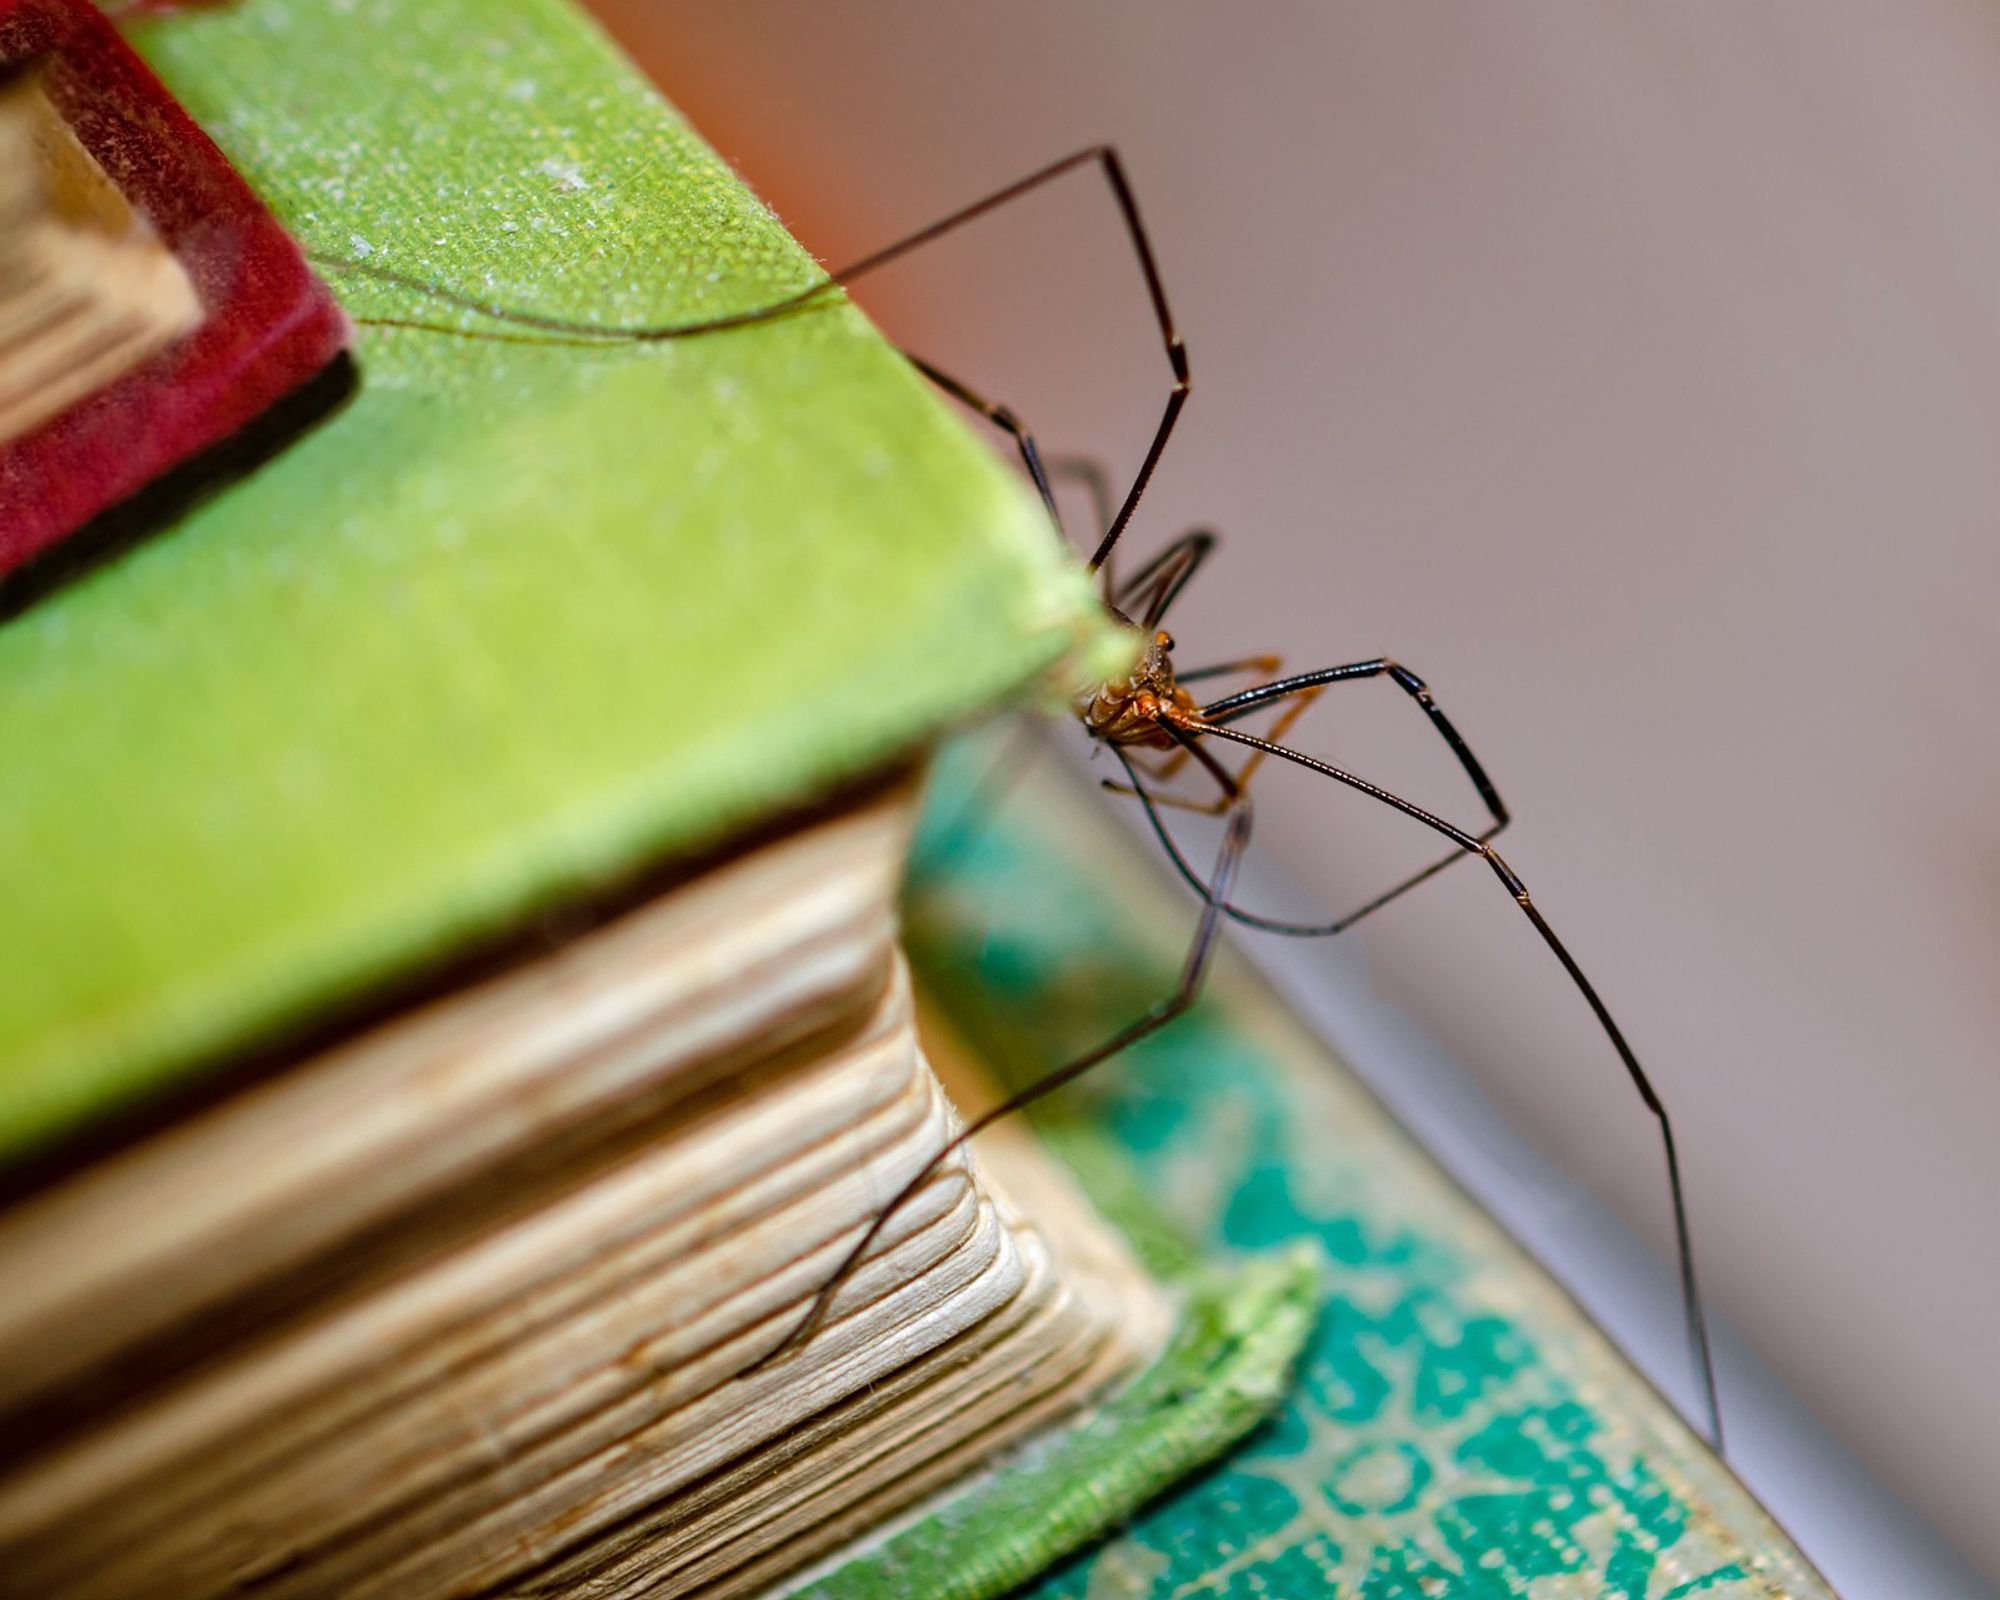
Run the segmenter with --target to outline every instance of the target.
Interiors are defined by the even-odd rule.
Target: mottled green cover
[[[1131,1515],[1163,1488],[1210,1460],[1267,1416],[1280,1401],[1319,1306],[1323,1263],[1315,1250],[1303,1249],[1238,1265],[1233,1271],[1199,1275],[1167,1350],[1146,1372],[1103,1403],[989,1464],[969,1483],[954,1487],[905,1526],[875,1541],[864,1554],[794,1588],[792,1600],[883,1600],[889,1596],[923,1596],[927,1600],[972,1600],[1004,1593]]]
[[[1244,963],[1225,958],[1197,1010],[1063,1095],[1039,1121],[1114,1215],[1150,1214],[1149,1229],[1177,1228],[1215,1260],[1311,1240],[1332,1260],[1331,1295],[1283,1408],[1226,1463],[1163,1494],[1121,1532],[1029,1587],[1036,1600],[1579,1600],[1825,1600],[1830,1591],[1780,1530],[1543,1271],[1454,1185]],[[910,934],[924,988],[988,1059],[1025,1073],[1097,1038],[1169,990],[1196,907],[1106,810],[1107,797],[1046,779],[1018,785],[999,818],[930,835],[911,891]],[[960,1550],[921,1572],[864,1555],[840,1595],[989,1595],[978,1550]],[[1070,1526],[1042,1523],[1047,1558],[1073,1545]],[[1005,1475],[970,1488],[969,1496],[1019,1494]]]
[[[359,398],[269,467],[108,568],[0,626],[0,1157],[366,988],[654,859],[691,849],[864,771],[1049,669],[1089,623],[1083,587],[1020,484],[853,310],[835,305],[766,326],[679,343],[599,348],[364,329]],[[304,243],[543,311],[614,321],[695,319],[761,304],[816,278],[815,264],[586,21],[556,0],[256,0],[138,24],[133,38]],[[439,315],[436,304],[351,276],[336,283],[354,313]]]

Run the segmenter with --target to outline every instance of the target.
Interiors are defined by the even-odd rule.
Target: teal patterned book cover
[[[1543,1269],[1475,1205],[1233,951],[1220,963],[1197,1010],[1065,1093],[1037,1121],[1111,1215],[1132,1225],[1157,1266],[1171,1268],[1169,1234],[1212,1262],[1317,1247],[1323,1299],[1297,1371],[1271,1418],[1225,1460],[1153,1499],[1107,1540],[1074,1553],[1024,1591],[1040,1600],[1710,1600],[1825,1600],[1832,1592],[1780,1528]],[[941,795],[917,859],[908,908],[912,954],[934,1001],[1003,1075],[1027,1076],[1139,1011],[1169,989],[1196,908],[1093,794],[1045,769],[992,814]],[[997,1593],[981,1550],[951,1532],[976,1514],[949,1504],[822,1585],[825,1595]],[[1103,1470],[1057,1442],[1009,1471]],[[962,1498],[1005,1492],[1006,1473]],[[1057,1556],[1064,1530],[1052,1527],[1041,1554]]]

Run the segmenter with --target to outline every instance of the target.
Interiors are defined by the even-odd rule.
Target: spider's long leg
[[[1088,570],[1095,573],[1107,562],[1132,517],[1168,442],[1192,386],[1186,347],[1175,325],[1148,234],[1115,147],[1100,144],[1074,153],[831,275],[828,285],[844,285],[1081,166],[1096,162],[1110,187],[1145,282],[1173,382],[1142,463],[1089,559]],[[793,308],[781,303],[780,311]]]
[[[1190,369],[1185,346],[1174,323],[1148,234],[1116,149],[1108,145],[1098,145],[1076,152],[831,275],[830,284],[846,284],[1079,167],[1095,162],[1109,185],[1145,282],[1173,381],[1162,415],[1139,469],[1089,561],[1089,571],[1096,572],[1108,558],[1130,520],[1162,454],[1190,390]]]
[[[1216,677],[1242,673],[1260,673],[1268,675],[1277,672],[1282,663],[1282,657],[1275,654],[1261,654],[1175,672],[1177,682],[1183,685]]]
[[[1225,739],[1307,768],[1376,800],[1450,840],[1459,851],[1484,860],[1559,963],[1592,1012],[1642,1100],[1658,1122],[1666,1162],[1676,1233],[1680,1278],[1692,1357],[1707,1413],[1710,1440],[1719,1455],[1723,1448],[1723,1431],[1707,1326],[1699,1291],[1680,1169],[1671,1122],[1663,1103],[1605,1002],[1529,895],[1527,888],[1489,842],[1352,773],[1288,748],[1226,726],[1210,725],[1200,728],[1201,736]],[[1211,887],[1206,909],[1212,911],[1227,898]]]
[[[803,310],[834,291],[1081,167],[1097,164],[1109,186],[1142,274],[1172,376],[1172,386],[1143,462],[1091,555],[1087,568],[1094,573],[1107,561],[1129,521],[1162,454],[1190,390],[1190,370],[1185,346],[1174,324],[1150,240],[1116,149],[1100,144],[1072,153],[846,266],[823,279],[764,306],[707,319],[669,324],[608,324],[543,314],[463,293],[372,262],[315,253],[310,258],[321,268],[371,277],[496,321],[575,339],[614,342],[654,342],[739,329]],[[379,325],[413,327],[444,334],[479,337],[478,331],[406,319],[359,319]]]
[[[1104,464],[1094,458],[1078,456],[1059,456],[1051,459],[1048,465],[1052,477],[1069,479],[1081,483],[1090,497],[1093,510],[1092,528],[1095,537],[1100,538],[1107,531],[1115,513],[1109,474]]]
[[[1010,435],[1041,498],[1059,537],[1067,544],[1067,538],[1049,474],[1045,467],[1033,435],[1012,409],[988,399],[967,385],[905,349],[903,356],[933,384]]]
[[[1489,843],[1508,827],[1511,816],[1496,787],[1480,762],[1418,675],[1390,658],[1378,658],[1297,674],[1227,696],[1202,707],[1203,722],[1211,727],[1226,726],[1274,702],[1336,684],[1388,677],[1424,710],[1433,728],[1450,748],[1488,813],[1489,823],[1476,837],[1480,844]],[[1464,857],[1462,851],[1453,850],[1329,923],[1308,924],[1265,918],[1230,907],[1228,915],[1243,924],[1294,937],[1324,937],[1341,933]],[[1282,736],[1274,730],[1269,736],[1274,741]]]
[[[833,1297],[871,1247],[892,1216],[926,1185],[942,1164],[982,1130],[1064,1086],[1171,1022],[1194,1003],[1223,925],[1220,913],[1248,842],[1251,822],[1250,801],[1227,771],[1187,733],[1164,720],[1158,725],[1171,737],[1187,748],[1230,800],[1229,817],[1214,865],[1215,895],[1204,904],[1173,992],[1094,1048],[1036,1078],[972,1120],[933,1154],[877,1214],[814,1298],[804,1315],[774,1347],[744,1368],[739,1377],[758,1370],[810,1337],[823,1322]]]
[[[1425,710],[1430,722],[1453,751],[1489,813],[1490,823],[1475,837],[1480,844],[1488,843],[1508,827],[1510,814],[1484,768],[1417,675],[1386,657],[1294,675],[1211,702],[1201,713],[1208,727],[1221,727],[1286,698],[1312,696],[1331,684],[1388,676]],[[1264,916],[1231,904],[1224,913],[1241,925],[1289,937],[1325,937],[1340,934],[1463,858],[1464,852],[1454,849],[1328,923],[1308,923]],[[1198,893],[1206,895],[1208,888],[1155,811],[1158,806],[1187,807],[1173,796],[1106,783],[1114,792],[1135,794],[1145,807],[1151,825],[1176,872]],[[1255,658],[1180,674],[1181,682],[1257,664]],[[1255,753],[1237,777],[1245,780],[1263,755]],[[1275,726],[1266,738],[1282,739],[1282,728]],[[1171,774],[1164,769],[1155,775],[1163,779]]]
[[[1093,545],[1107,533],[1116,514],[1108,469],[1094,457],[1066,456],[1051,459],[1048,465],[1051,478],[1065,478],[1081,483],[1090,497],[1093,511],[1092,530]],[[1107,555],[1100,570],[1101,592],[1108,598],[1115,588],[1113,556]]]
[[[1093,501],[1095,538],[1103,533],[1111,516],[1109,483],[1100,464],[1083,458],[1065,457],[1045,463],[1033,434],[1011,407],[998,403],[906,348],[901,354],[934,385],[1011,436],[1057,531],[1067,543],[1067,535],[1052,484],[1057,475],[1082,480]],[[1217,536],[1202,529],[1181,536],[1156,555],[1126,587],[1114,588],[1108,564],[1104,569],[1106,598],[1116,601],[1150,583],[1147,619],[1138,625],[1151,628],[1217,545]]]
[[[1219,536],[1209,529],[1193,529],[1177,537],[1141,566],[1131,577],[1106,594],[1107,600],[1122,614],[1127,616],[1141,629],[1150,632],[1162,620],[1175,599],[1219,545]]]
[[[1262,736],[1273,742],[1282,741],[1291,727],[1309,708],[1320,691],[1317,687],[1309,687],[1298,691]],[[1148,807],[1160,805],[1208,816],[1218,815],[1226,803],[1226,797],[1220,796],[1210,801],[1200,801],[1170,793],[1157,792],[1148,797]],[[1163,782],[1172,780],[1188,753],[1184,746],[1146,775]],[[1254,752],[1234,774],[1237,784],[1247,790],[1265,756],[1264,752]],[[1139,788],[1106,779],[1100,785],[1110,792],[1139,797]],[[1250,915],[1227,905],[1224,913],[1239,921],[1247,921]]]

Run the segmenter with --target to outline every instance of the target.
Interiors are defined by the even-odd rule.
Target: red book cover
[[[191,332],[26,433],[0,442],[0,583],[80,532],[130,534],[145,518],[137,507],[177,505],[238,458],[260,453],[336,399],[351,326],[292,238],[105,17],[85,0],[0,0],[0,66],[34,63],[44,94],[74,137],[185,268],[200,303],[200,319]]]

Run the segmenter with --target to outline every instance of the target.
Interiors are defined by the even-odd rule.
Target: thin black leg
[[[1531,898],[1526,887],[1489,842],[1348,771],[1230,727],[1211,724],[1197,730],[1203,738],[1214,737],[1241,744],[1328,777],[1391,808],[1450,840],[1459,851],[1484,860],[1562,967],[1591,1010],[1645,1106],[1659,1123],[1673,1207],[1682,1291],[1692,1357],[1707,1413],[1710,1440],[1719,1455],[1723,1448],[1723,1431],[1707,1326],[1699,1291],[1678,1156],[1668,1113],[1607,1005]],[[1212,911],[1227,898],[1210,887],[1206,910]]]
[[[843,285],[1079,167],[1095,163],[1107,180],[1143,276],[1173,380],[1162,415],[1141,465],[1087,566],[1094,573],[1106,562],[1128,523],[1162,454],[1190,390],[1190,369],[1185,346],[1174,323],[1152,246],[1118,154],[1110,145],[1098,145],[1076,152],[875,253],[831,276],[829,283]]]
[[[1108,471],[1102,463],[1092,458],[1077,456],[1061,456],[1049,460],[1050,475],[1054,478],[1073,480],[1083,485],[1092,502],[1094,537],[1099,538],[1107,531],[1115,513]]]
[[[1508,827],[1511,816],[1484,768],[1417,675],[1386,657],[1293,675],[1212,702],[1201,711],[1208,727],[1223,727],[1286,698],[1313,693],[1333,684],[1388,676],[1425,710],[1430,721],[1454,753],[1489,813],[1490,823],[1475,837],[1480,844],[1489,843]],[[1306,923],[1265,916],[1233,905],[1225,908],[1225,914],[1241,925],[1290,937],[1325,937],[1340,934],[1463,858],[1463,852],[1453,849],[1343,915],[1326,922]],[[1207,888],[1158,815],[1156,806],[1181,803],[1165,795],[1133,791],[1144,802],[1152,826],[1177,873],[1198,893],[1207,894]],[[1178,674],[1181,683],[1255,666],[1257,657]],[[1116,792],[1128,792],[1118,786],[1106,784]]]
[[[1107,592],[1107,601],[1119,612],[1148,633],[1160,623],[1178,595],[1220,543],[1218,535],[1207,529],[1194,529],[1173,540],[1114,591]]]
[[[497,321],[571,339],[616,342],[655,342],[740,329],[807,309],[836,290],[1078,168],[1095,163],[1107,181],[1140,268],[1172,376],[1172,387],[1142,464],[1090,557],[1088,568],[1093,574],[1106,563],[1132,516],[1162,454],[1190,390],[1190,370],[1185,346],[1175,327],[1149,237],[1117,152],[1108,144],[1077,151],[767,306],[698,321],[668,324],[607,324],[554,316],[500,304],[365,261],[315,253],[309,258],[321,268],[371,277]],[[492,337],[479,331],[410,319],[361,319],[375,325],[403,327],[457,336]]]
[[[1257,672],[1268,674],[1277,670],[1281,660],[1277,655],[1263,654],[1217,663],[1211,663],[1198,668],[1176,671],[1176,681],[1183,686],[1195,682],[1228,675]]]
[[[1159,726],[1197,760],[1229,798],[1229,817],[1216,859],[1212,881],[1216,892],[1205,902],[1173,992],[1096,1047],[1032,1081],[974,1119],[930,1157],[878,1213],[811,1302],[805,1314],[775,1346],[744,1368],[739,1377],[755,1372],[803,1343],[821,1326],[836,1292],[871,1248],[890,1218],[930,1181],[942,1164],[979,1132],[1062,1087],[1161,1028],[1186,1011],[1197,996],[1222,927],[1221,912],[1247,844],[1251,825],[1250,803],[1227,771],[1190,734],[1163,720]]]
[[[1067,547],[1067,538],[1051,482],[1032,434],[1009,407],[990,401],[967,385],[905,349],[904,357],[938,388],[987,419],[1012,437],[1059,536]]]
[[[1223,727],[1273,702],[1300,693],[1340,683],[1388,677],[1424,710],[1431,724],[1452,751],[1489,814],[1489,823],[1476,837],[1481,844],[1489,843],[1508,827],[1511,814],[1479,760],[1417,674],[1389,658],[1374,659],[1297,674],[1227,696],[1202,708],[1204,723]],[[1231,918],[1252,927],[1296,937],[1322,937],[1341,933],[1461,859],[1462,853],[1454,850],[1329,923],[1305,924],[1272,919],[1230,908]]]
[[[1053,458],[1048,464],[1052,479],[1068,479],[1082,483],[1092,502],[1092,545],[1108,531],[1115,514],[1109,473],[1102,463],[1092,458],[1076,456]],[[1103,592],[1108,595],[1113,585],[1111,557],[1107,557],[1102,569]]]

